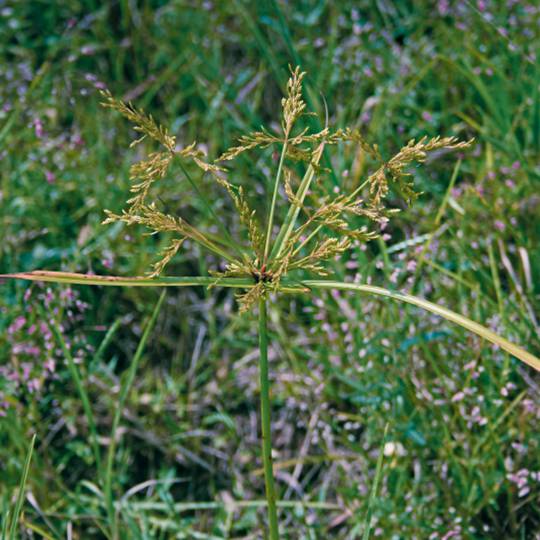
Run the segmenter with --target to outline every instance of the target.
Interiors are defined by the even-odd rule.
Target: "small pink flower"
[[[8,334],[12,334],[20,330],[26,323],[26,319],[24,316],[20,316],[15,319],[15,320],[10,326],[8,329]]]
[[[45,172],[45,176],[46,180],[49,184],[53,184],[55,181],[56,180],[56,176],[51,171],[47,170]]]
[[[44,367],[49,371],[52,373],[55,371],[55,367],[56,367],[55,361],[51,358],[48,358],[44,363]]]
[[[44,136],[43,124],[39,118],[35,118],[33,122],[34,126],[34,129],[36,137],[41,138]]]
[[[27,386],[28,390],[32,393],[39,390],[41,385],[41,384],[39,380],[40,379],[34,378],[29,381],[28,380]]]
[[[515,183],[512,179],[508,178],[505,181],[505,185],[509,188],[511,189],[515,187]]]

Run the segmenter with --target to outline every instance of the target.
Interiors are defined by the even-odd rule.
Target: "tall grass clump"
[[[305,74],[298,67],[291,72],[282,101],[278,129],[261,129],[241,136],[236,144],[212,161],[195,141],[182,146],[168,130],[142,111],[104,91],[103,105],[116,111],[132,123],[139,136],[131,146],[146,142],[156,147],[131,167],[131,195],[122,211],[107,210],[104,223],[122,223],[129,226],[142,226],[149,234],[167,235],[168,245],[156,257],[148,277],[129,278],[39,271],[11,275],[10,277],[52,282],[128,286],[187,286],[228,287],[236,289],[240,313],[258,316],[260,396],[260,423],[269,535],[271,540],[279,539],[278,502],[272,465],[271,400],[268,360],[269,340],[268,305],[284,295],[315,295],[317,290],[338,289],[376,295],[411,304],[445,318],[490,341],[539,371],[540,360],[482,325],[448,309],[411,295],[379,287],[331,278],[332,268],[329,262],[374,239],[398,210],[390,201],[398,196],[410,205],[419,197],[409,170],[412,165],[424,162],[431,151],[444,152],[467,149],[472,143],[452,137],[426,137],[409,141],[392,157],[384,157],[376,144],[370,144],[358,129],[346,128],[332,129],[325,120],[323,129],[311,130],[303,118],[314,113],[307,110],[302,91]],[[355,185],[329,190],[326,181],[332,162],[322,161],[323,153],[339,144],[355,145],[370,163],[372,172]],[[182,216],[167,210],[166,190],[160,190],[160,182],[170,175],[176,166],[182,173],[182,180],[188,182],[199,198],[201,206],[214,221],[215,228],[200,228],[187,208]],[[214,266],[206,276],[184,277],[162,277],[166,267],[181,249],[195,246],[211,255]],[[265,193],[268,208],[263,216],[254,202],[258,195],[253,177],[260,161],[250,155],[266,155],[267,149],[276,152],[275,170],[261,191]],[[111,525],[110,538],[118,538],[111,481],[115,446],[111,443],[102,478]],[[209,183],[216,189],[216,198],[227,197],[235,212],[235,222],[225,221],[205,194]],[[238,159],[248,159],[254,170],[251,178],[238,178],[233,163]],[[122,404],[135,375],[136,361],[121,394]],[[364,539],[369,536],[370,519],[369,515],[364,527]],[[118,411],[114,418],[112,440],[120,419]],[[195,179],[190,172],[194,166],[201,172]],[[77,383],[76,366],[69,364]],[[96,462],[101,462],[96,444]]]

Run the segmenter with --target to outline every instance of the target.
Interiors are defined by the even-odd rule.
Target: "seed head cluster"
[[[413,163],[425,161],[428,152],[443,149],[453,150],[468,147],[472,141],[462,142],[452,137],[411,140],[390,159],[384,160],[377,146],[368,143],[358,129],[349,128],[332,130],[327,126],[317,131],[297,125],[306,112],[306,104],[302,96],[303,81],[306,74],[297,67],[291,73],[282,102],[281,133],[273,133],[265,128],[239,137],[236,144],[211,163],[195,142],[182,148],[177,147],[176,138],[149,115],[103,91],[103,105],[117,111],[134,124],[134,129],[142,135],[131,146],[148,138],[161,147],[131,166],[130,172],[132,197],[128,199],[126,208],[119,214],[108,211],[105,223],[120,221],[130,225],[142,225],[153,233],[172,232],[173,238],[153,266],[151,276],[159,276],[187,239],[223,259],[225,269],[212,271],[217,283],[223,277],[246,277],[254,279],[254,286],[239,298],[241,311],[248,311],[263,295],[279,289],[281,279],[290,273],[307,272],[328,276],[330,270],[325,263],[341,255],[358,242],[366,242],[376,238],[378,229],[398,210],[388,207],[387,197],[394,186],[410,205],[418,196],[407,167]],[[166,176],[174,160],[180,160],[180,167],[191,162],[229,196],[236,210],[239,222],[246,231],[244,242],[202,231],[183,218],[160,211],[152,191],[155,184]],[[275,180],[276,193],[282,180],[284,194],[273,198],[268,226],[264,234],[257,210],[251,206],[243,188],[229,180],[232,171],[222,166],[246,152],[275,147],[282,152]],[[337,194],[326,191],[323,177],[329,173],[320,163],[326,149],[341,143],[353,144],[378,164],[373,172],[350,193]],[[272,224],[274,214],[282,216],[282,223],[274,239]]]

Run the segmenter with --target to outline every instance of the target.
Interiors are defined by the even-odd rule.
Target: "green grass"
[[[101,224],[103,207],[120,210],[128,190],[128,167],[134,154],[123,151],[133,135],[119,118],[98,106],[99,96],[85,76],[91,72],[118,96],[128,96],[168,125],[181,142],[206,141],[210,155],[217,156],[241,133],[274,120],[290,63],[308,71],[308,98],[323,117],[326,101],[332,125],[357,125],[388,157],[409,138],[441,133],[476,137],[477,145],[455,169],[454,157],[440,156],[414,173],[424,194],[415,208],[402,212],[385,232],[392,236],[334,264],[338,277],[401,291],[413,293],[481,322],[538,356],[540,352],[538,282],[540,263],[538,216],[540,109],[537,66],[526,59],[537,44],[522,32],[538,23],[521,5],[492,4],[493,24],[465,2],[462,15],[441,15],[431,3],[215,2],[212,11],[195,2],[108,3],[67,1],[55,7],[45,3],[12,3],[0,23],[0,101],[12,106],[0,115],[0,228],[0,273],[46,269],[128,276],[143,275],[167,240]],[[358,294],[321,292],[282,299],[268,307],[276,482],[282,537],[308,539],[361,537],[368,509],[371,516],[370,538],[442,538],[459,526],[462,539],[533,538],[540,530],[540,483],[527,475],[527,494],[509,475],[540,470],[536,374],[490,344],[415,308]],[[71,345],[96,426],[99,453],[106,457],[112,428],[119,413],[112,483],[119,538],[256,538],[265,525],[264,482],[255,419],[258,413],[257,334],[254,317],[238,315],[231,290],[170,288],[142,351],[143,322],[156,308],[157,292],[143,288],[73,286],[89,307],[60,334]],[[38,505],[24,500],[18,537],[67,538],[109,538],[113,519],[99,482],[91,427],[73,379],[58,353],[55,377],[47,377],[38,392],[0,376],[0,400],[10,403],[0,421],[0,495],[3,530],[24,470],[29,441],[37,435],[26,487]],[[0,288],[0,365],[23,371],[22,362],[33,362],[38,375],[47,356],[40,336],[31,337],[40,348],[39,360],[12,352],[32,323],[38,324],[48,286],[55,296],[51,306],[62,321],[76,305],[56,298],[65,287],[32,285],[31,299],[23,300],[29,284],[9,282]],[[182,205],[205,227],[213,218],[180,168],[164,182],[170,212]],[[369,166],[358,153],[345,146],[327,164],[344,190],[357,185]],[[177,257],[168,270],[170,276],[206,275],[215,261],[191,250]],[[247,160],[239,162],[237,181],[260,185],[267,180]],[[226,221],[231,211],[204,182],[196,186]],[[394,449],[377,473],[386,423]],[[117,408],[129,369],[138,369],[123,407]],[[258,164],[275,171],[278,159],[269,152]],[[7,330],[22,315],[28,325],[11,335]],[[252,197],[263,217],[268,214],[263,197]],[[20,85],[28,86],[26,102],[18,99]],[[45,136],[37,137],[35,119],[42,121]],[[508,40],[496,32],[497,26],[509,30]]]

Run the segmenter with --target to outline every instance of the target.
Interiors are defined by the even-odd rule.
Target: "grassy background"
[[[334,264],[337,275],[414,292],[472,317],[539,354],[540,75],[537,60],[540,11],[533,2],[365,2],[120,1],[8,2],[0,2],[0,273],[41,268],[123,275],[144,274],[167,238],[143,237],[140,231],[100,226],[104,208],[120,210],[129,188],[128,170],[137,150],[126,150],[134,134],[121,118],[98,105],[101,86],[151,112],[184,142],[199,141],[214,158],[245,131],[275,125],[288,64],[300,64],[308,73],[306,98],[323,115],[325,97],[332,126],[356,126],[388,156],[412,137],[441,134],[476,138],[475,148],[462,157],[438,155],[413,172],[423,198],[392,221],[381,240]],[[389,425],[379,493],[374,505],[373,537],[402,539],[540,538],[539,385],[534,373],[492,346],[416,309],[366,297],[323,293],[317,297],[282,298],[273,304],[271,366],[277,481],[281,500],[292,503],[280,510],[285,539],[360,538],[385,426]],[[113,478],[121,538],[262,538],[264,488],[259,457],[256,323],[253,315],[238,316],[233,296],[225,290],[168,290],[121,416]],[[0,288],[0,497],[3,523],[16,493],[32,433],[37,435],[20,533],[23,538],[108,538],[110,527],[84,412],[59,343],[45,323],[55,319],[82,374],[96,420],[100,449],[105,454],[122,383],[159,294],[155,290],[45,287],[8,283]],[[253,162],[241,159],[235,180],[250,188],[263,213],[267,172],[276,162],[270,153]],[[180,206],[205,226],[204,212],[188,185],[171,175],[161,195],[172,213]],[[334,181],[343,189],[367,171],[357,150],[344,147],[333,154]],[[170,275],[205,275],[216,261],[190,249],[167,268]],[[212,191],[209,195],[224,217],[229,210]]]

